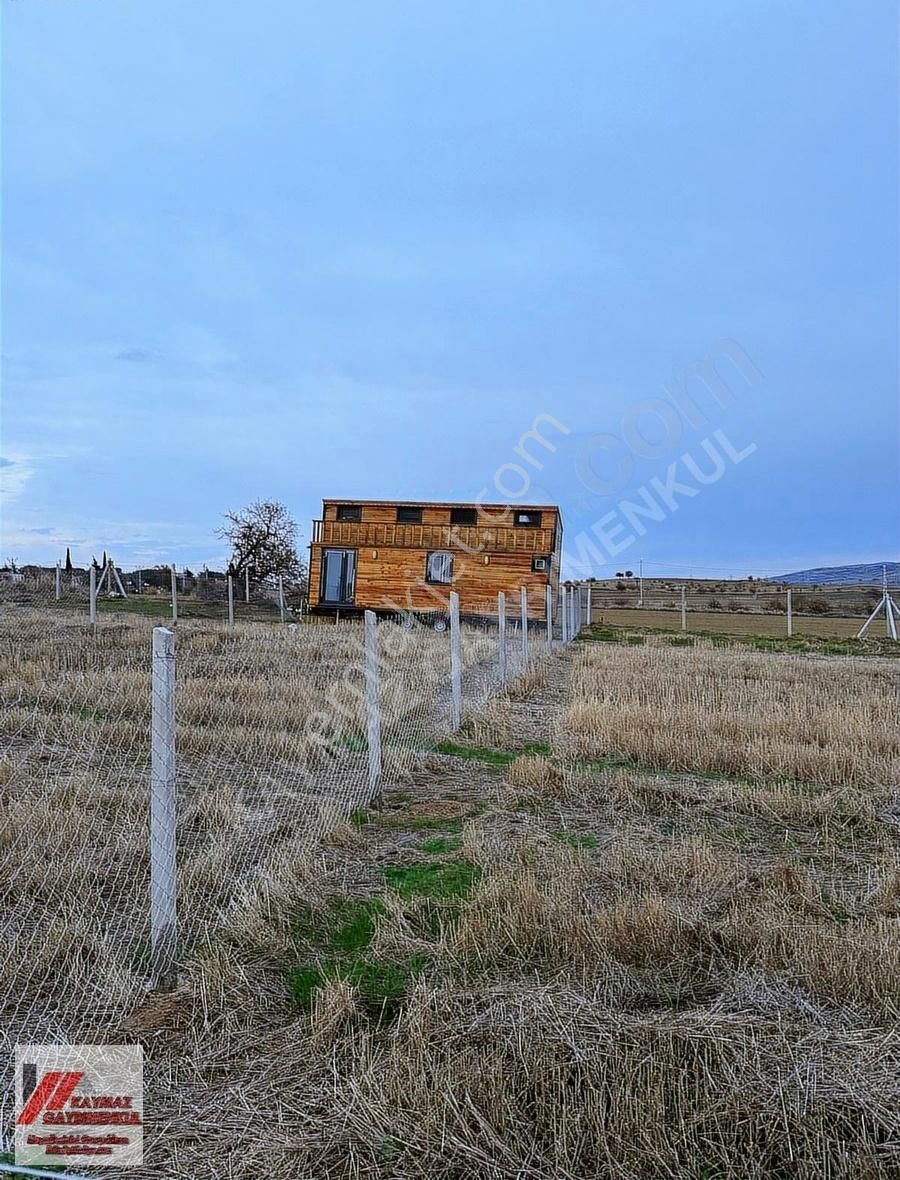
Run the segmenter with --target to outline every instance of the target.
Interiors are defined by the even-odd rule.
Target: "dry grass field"
[[[742,612],[690,610],[687,615],[688,631],[740,636],[757,636],[780,637],[786,635],[786,617],[782,614],[774,614]],[[673,631],[681,630],[680,610],[626,609],[604,606],[593,611],[594,622],[615,627]],[[865,618],[832,616],[809,616],[795,614],[793,620],[793,635],[821,638],[853,638],[858,632]],[[873,635],[884,631],[884,622],[873,623]]]
[[[54,1005],[60,1029],[90,1016],[63,1006],[72,989],[91,994],[103,1036],[145,1044],[149,1147],[146,1177],[320,1178],[581,1180],[585,1178],[892,1178],[900,1172],[900,738],[894,661],[748,650],[699,638],[689,647],[649,635],[641,645],[579,642],[538,663],[429,754],[429,711],[410,685],[391,707],[389,785],[378,810],[349,788],[313,839],[308,817],[323,806],[323,783],[347,784],[357,733],[348,719],[327,754],[296,723],[319,693],[355,698],[339,667],[349,653],[311,648],[299,674],[288,636],[237,641],[215,633],[179,634],[189,706],[181,720],[193,787],[184,782],[185,873],[201,922],[173,993],[147,993],[140,985],[140,946],[134,968],[124,972],[108,932],[78,916],[79,898],[91,888],[113,915],[119,904],[107,883],[135,879],[126,910],[140,924],[145,767],[135,753],[147,722],[145,689],[129,650],[144,650],[148,633],[121,623],[93,638],[22,651],[21,636],[3,636],[3,923],[20,941],[5,940],[4,1016]],[[63,871],[75,908],[48,915],[46,864]],[[443,658],[438,650],[398,659],[412,680]],[[106,831],[104,861],[77,852],[87,830]]]

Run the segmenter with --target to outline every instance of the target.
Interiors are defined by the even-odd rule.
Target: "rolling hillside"
[[[857,585],[880,584],[882,579],[882,563],[869,563],[841,566],[825,567],[787,573],[774,580],[801,585]],[[900,584],[900,562],[886,562],[886,566],[889,583],[895,586]]]

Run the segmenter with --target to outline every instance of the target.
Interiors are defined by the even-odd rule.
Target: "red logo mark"
[[[16,1120],[17,1125],[31,1125],[42,1110],[57,1111],[62,1109],[84,1076],[84,1072],[70,1071],[48,1071],[30,1097]]]

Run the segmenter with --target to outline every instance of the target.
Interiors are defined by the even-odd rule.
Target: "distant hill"
[[[801,585],[843,585],[880,584],[882,579],[882,563],[869,563],[841,566],[818,568],[787,573],[775,579],[770,580]],[[889,584],[896,587],[900,582],[900,563],[896,562],[885,562]]]

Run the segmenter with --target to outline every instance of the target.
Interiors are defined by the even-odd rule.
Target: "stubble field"
[[[897,687],[894,661],[753,651],[700,639],[684,647],[650,636],[641,646],[578,642],[535,664],[485,707],[474,699],[462,732],[434,748],[436,695],[420,691],[424,667],[442,667],[443,647],[396,663],[411,670],[390,711],[384,806],[366,806],[359,730],[347,720],[326,748],[298,723],[322,693],[354,693],[339,673],[348,651],[296,660],[295,636],[238,643],[218,634],[179,635],[187,711],[180,720],[189,781],[182,782],[185,890],[196,916],[175,992],[147,993],[141,965],[146,879],[146,764],[139,756],[147,726],[146,629],[117,625],[114,631],[28,648],[20,632],[3,636],[2,888],[4,1025],[51,1018],[60,1034],[142,1040],[147,1058],[148,1177],[531,1177],[819,1177],[888,1178],[900,1170],[900,896]],[[118,948],[132,921],[127,965]]]

